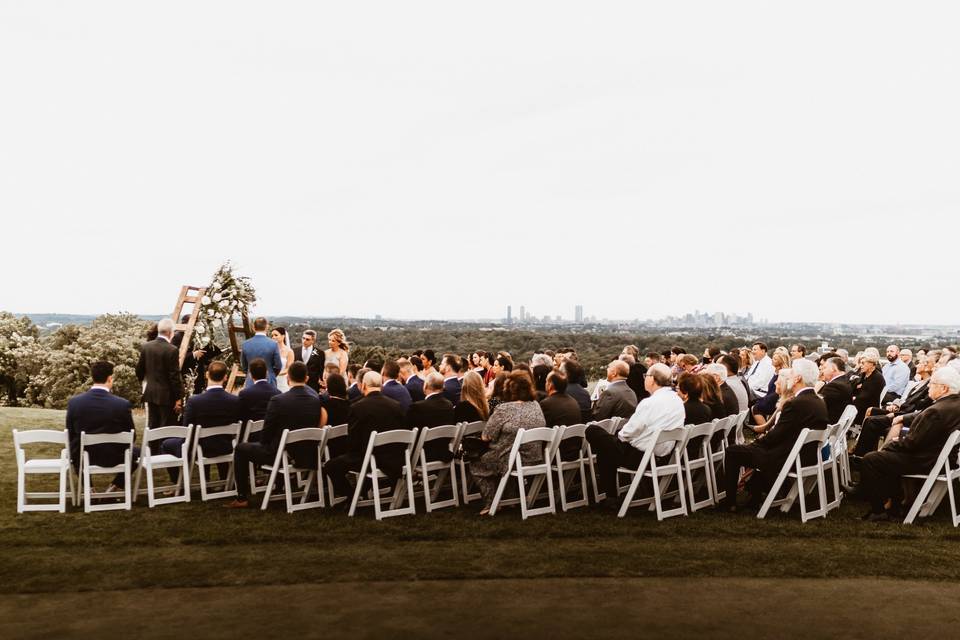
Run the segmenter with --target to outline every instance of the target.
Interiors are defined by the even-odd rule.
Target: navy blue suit
[[[279,348],[275,341],[265,335],[258,334],[248,339],[243,343],[241,351],[241,369],[248,374],[249,363],[254,359],[261,358],[267,363],[268,380],[271,384],[276,385],[276,377],[282,369],[283,365],[280,355]],[[254,384],[253,378],[247,374],[244,386],[248,387]]]
[[[70,459],[75,466],[79,467],[80,436],[82,431],[88,434],[110,434],[128,432],[134,430],[134,426],[130,402],[113,394],[105,389],[95,388],[71,398],[68,403],[66,417],[66,429],[68,433]],[[90,463],[97,466],[114,466],[123,462],[124,444],[101,444],[88,448]],[[118,475],[112,483],[118,486],[123,486],[123,475]],[[134,447],[133,461],[137,459],[138,449]]]
[[[424,380],[418,376],[413,375],[406,382],[405,386],[409,393],[413,402],[417,402],[425,399],[425,395],[423,388]]]
[[[352,402],[356,401],[363,397],[363,395],[359,387],[359,384],[355,383],[348,388],[348,400]]]
[[[241,390],[238,395],[240,402],[240,414],[239,419],[245,422],[263,420],[266,414],[267,406],[271,398],[282,393],[272,384],[265,380],[256,382],[252,385]]]
[[[413,401],[410,393],[405,386],[394,380],[386,380],[381,389],[383,395],[393,399],[400,403],[405,415]]]
[[[455,407],[460,401],[462,383],[458,378],[454,377],[444,381],[443,394]]]
[[[191,396],[188,400],[184,411],[183,422],[184,427],[190,425],[208,427],[225,426],[240,420],[241,402],[239,397],[229,393],[221,387],[211,387],[202,393]],[[226,434],[204,438],[202,442],[204,456],[220,456],[232,452],[233,446],[232,438]],[[184,438],[166,438],[161,445],[161,452],[179,457]],[[170,467],[169,471],[172,479],[176,481],[178,474],[178,469]],[[226,465],[220,465],[220,478],[226,478]]]

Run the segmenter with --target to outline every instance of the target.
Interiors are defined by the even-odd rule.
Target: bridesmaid
[[[328,333],[329,349],[325,350],[325,361],[327,365],[335,363],[339,366],[341,375],[345,377],[347,373],[349,345],[346,340],[344,332],[339,329],[334,329]]]

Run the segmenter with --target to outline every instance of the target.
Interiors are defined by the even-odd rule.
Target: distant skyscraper
[[[521,305],[519,315],[519,320],[521,323],[526,321],[526,317],[525,306]]]
[[[583,322],[583,305],[575,305],[575,322],[579,324]]]
[[[509,326],[510,325],[512,324],[512,306],[508,304],[507,309],[506,322]]]

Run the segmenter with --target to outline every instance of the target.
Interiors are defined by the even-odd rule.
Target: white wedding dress
[[[289,390],[289,385],[286,372],[278,375],[276,381],[276,387],[281,392],[285,392]],[[287,360],[286,355],[290,353],[289,338],[288,334],[285,338],[284,350],[281,351],[281,357],[283,370],[286,370],[287,366]]]

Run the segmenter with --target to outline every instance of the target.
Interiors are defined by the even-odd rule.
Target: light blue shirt
[[[898,358],[895,362],[890,362],[882,368],[882,372],[887,388],[887,392],[893,392],[902,398],[909,378],[909,367],[901,360]]]

